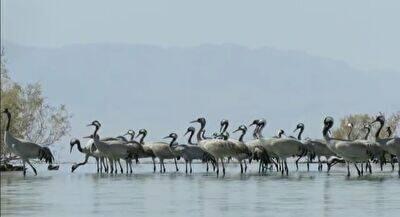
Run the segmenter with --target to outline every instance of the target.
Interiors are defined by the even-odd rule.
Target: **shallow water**
[[[47,171],[43,165],[37,165],[39,175],[34,177],[30,170],[24,179],[21,172],[7,172],[1,174],[1,216],[120,216],[124,214],[128,215],[145,216],[228,216],[330,216],[399,216],[400,210],[400,180],[395,172],[390,172],[388,167],[382,173],[375,168],[374,174],[359,178],[355,176],[350,178],[345,178],[346,172],[343,167],[335,167],[329,176],[324,172],[317,172],[316,167],[312,167],[310,172],[305,172],[305,165],[301,165],[300,172],[291,172],[288,177],[282,177],[279,173],[270,172],[266,175],[258,175],[256,164],[252,164],[247,174],[241,176],[238,164],[228,164],[226,177],[218,177],[213,173],[205,173],[205,165],[195,164],[194,168],[195,174],[187,175],[183,172],[173,172],[173,165],[167,165],[167,174],[152,173],[152,164],[143,164],[135,165],[133,175],[119,174],[96,174],[94,165],[87,165],[70,174],[70,164],[60,165],[60,171]],[[179,165],[181,170],[184,170],[184,165]]]

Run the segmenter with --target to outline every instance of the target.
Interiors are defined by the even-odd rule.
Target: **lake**
[[[353,171],[352,177],[346,178],[346,171],[344,167],[335,166],[329,175],[325,172],[317,172],[316,165],[312,165],[311,172],[306,172],[306,165],[300,165],[300,171],[295,173],[291,162],[289,177],[283,176],[276,172],[270,172],[265,175],[258,175],[257,170],[257,165],[253,163],[246,174],[241,175],[239,165],[231,163],[227,165],[227,173],[225,177],[216,177],[215,173],[206,173],[204,165],[194,163],[194,174],[188,175],[184,173],[184,165],[180,164],[180,172],[173,172],[173,164],[167,164],[167,174],[152,173],[152,164],[144,164],[134,165],[134,174],[96,174],[94,164],[86,165],[70,174],[70,164],[62,164],[59,171],[47,171],[45,165],[37,165],[38,176],[34,176],[29,168],[25,179],[20,172],[7,172],[1,173],[1,216],[120,216],[124,215],[141,216],[160,216],[164,217],[175,216],[228,216],[232,217],[241,216],[349,216],[353,217],[380,216],[399,216],[400,210],[400,180],[395,172],[391,172],[388,165],[383,173],[375,167],[373,174],[358,178]]]

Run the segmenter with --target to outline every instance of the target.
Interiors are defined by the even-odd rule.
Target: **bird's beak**
[[[187,132],[183,135],[185,136],[191,131],[185,131]]]
[[[162,139],[165,139],[170,138],[170,136],[167,136]]]
[[[71,145],[70,148],[70,155],[72,153],[73,145]]]
[[[91,135],[87,136],[81,137],[84,138],[91,138]]]
[[[296,132],[299,128],[297,128],[292,132]]]
[[[248,127],[250,127],[254,125],[255,125],[255,123],[251,123]]]
[[[371,125],[375,123],[379,121],[375,120],[374,121],[369,124]]]
[[[135,138],[137,138],[143,133],[138,133]]]
[[[196,120],[194,120],[189,123],[195,123],[199,121]]]
[[[237,129],[232,132],[233,133],[238,132],[240,129]]]
[[[87,125],[87,127],[92,126],[94,125],[91,123]]]

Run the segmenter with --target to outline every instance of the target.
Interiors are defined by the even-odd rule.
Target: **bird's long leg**
[[[26,164],[25,160],[22,160],[23,164],[23,176],[26,176]]]
[[[129,161],[130,174],[134,173],[133,172],[132,166],[133,162],[131,158]],[[136,157],[135,161],[137,159]]]
[[[179,170],[179,169],[177,165],[177,161],[175,157],[174,160],[174,161],[177,173]]]
[[[104,170],[107,174],[108,173],[110,168],[109,166],[109,162],[107,158],[103,157],[101,158],[103,158]]]
[[[114,161],[114,167],[115,167],[114,171],[117,175],[118,166],[117,163],[118,159],[117,159],[115,160]]]
[[[279,169],[278,166],[279,160],[278,158],[276,162],[272,157],[271,160],[275,166],[275,167],[278,173]]]
[[[221,158],[221,162],[223,169],[223,176],[225,176],[225,168],[223,160],[223,158]]]
[[[185,172],[187,175],[188,171],[188,162],[189,161],[185,160]]]
[[[79,166],[84,165],[88,162],[89,156],[87,153],[85,156],[85,160],[83,162],[76,164],[73,165],[71,169],[71,172],[75,172],[73,171],[76,170]]]
[[[288,171],[289,173],[288,169],[287,162],[285,158],[284,160],[285,167],[286,173],[287,177],[288,175]]]
[[[244,160],[245,168],[245,172],[247,172],[247,165],[246,160]]]
[[[346,164],[347,162],[347,172],[348,170],[347,176],[350,177],[350,162],[347,161]]]
[[[359,177],[360,175],[361,177],[361,173],[357,165],[357,163],[354,163],[354,165],[357,171]]]
[[[26,159],[26,161],[30,167],[31,167],[35,174],[36,175],[37,175],[37,171],[36,170],[30,162],[29,159]]]
[[[364,172],[363,169],[363,162],[361,162],[361,174],[362,176]]]
[[[96,163],[97,173],[99,173],[99,158],[97,157],[95,157]]]
[[[369,173],[372,174],[372,167],[370,162],[368,162],[368,165]]]
[[[398,174],[400,178],[400,155],[397,155],[398,169]]]
[[[209,161],[207,159],[206,164],[206,172],[210,171],[209,170]]]
[[[320,156],[318,156],[318,171],[322,171],[322,164],[320,158]]]
[[[112,174],[114,171],[113,160],[110,158],[108,158],[109,166],[109,170],[110,168],[109,172]]]
[[[162,163],[162,159],[161,158],[159,162],[160,166],[160,173],[162,173],[163,169]]]
[[[132,161],[131,159],[129,163],[130,168],[130,172],[132,175],[133,171],[132,166]]]
[[[118,159],[118,163],[120,167],[121,175],[123,173],[123,169],[121,163],[120,164],[120,159]]]
[[[101,157],[99,157],[99,172],[102,173],[103,167],[103,158]]]
[[[163,160],[162,164],[163,166],[163,171],[165,174],[166,170],[165,165]]]
[[[393,172],[395,168],[394,161],[394,156],[392,155],[390,155],[391,159],[392,172]],[[397,160],[399,163],[400,160],[397,156]]]
[[[259,168],[258,172],[261,173],[261,169],[262,161],[260,160],[259,164]]]
[[[301,158],[301,155],[295,162],[296,167],[296,171],[298,171],[298,163]]]
[[[126,168],[126,172],[128,175],[128,171],[129,165],[128,167],[129,162],[128,161],[130,160],[126,159],[125,158]]]
[[[155,159],[156,158],[152,157],[153,165],[153,172],[154,174],[156,170],[156,166]]]
[[[243,174],[243,168],[242,161],[239,161],[241,170],[241,174]]]
[[[216,158],[216,171],[218,177],[219,175],[219,167],[218,158]]]
[[[192,160],[189,161],[190,167],[190,175],[192,172]]]

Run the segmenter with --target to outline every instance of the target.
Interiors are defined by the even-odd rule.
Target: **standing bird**
[[[157,171],[156,170],[155,157],[156,157],[152,149],[149,145],[144,142],[144,139],[147,135],[147,130],[145,129],[141,129],[138,134],[136,138],[139,138],[137,137],[142,136],[139,141],[143,148],[143,152],[140,156],[139,154],[139,158],[146,158],[150,157],[152,158],[153,166],[153,172]]]
[[[73,164],[71,168],[71,172],[73,172],[79,167],[86,164],[88,161],[89,157],[92,157],[96,159],[97,172],[102,172],[102,169],[104,165],[105,171],[108,171],[108,166],[106,166],[106,164],[104,160],[104,155],[95,147],[93,138],[91,139],[87,142],[86,146],[82,147],[80,142],[79,139],[73,138],[70,142],[70,153],[71,153],[74,146],[77,145],[77,147],[78,151],[85,155],[85,159],[82,163]]]
[[[185,172],[188,173],[188,164],[189,162],[190,169],[190,173],[192,173],[192,161],[197,159],[199,160],[206,161],[207,163],[207,169],[208,167],[208,161],[209,161],[213,162],[212,156],[199,147],[198,145],[192,142],[192,138],[195,133],[195,128],[193,127],[189,127],[184,135],[185,135],[189,134],[188,143],[188,144],[179,145],[181,150],[181,155],[182,157],[185,161]]]
[[[118,141],[127,143],[129,141],[124,136],[128,134],[124,134],[123,136],[111,137],[106,137],[100,138],[100,141],[107,142],[114,141]],[[111,165],[112,163],[115,167],[115,172],[117,172],[117,163],[120,167],[121,171],[123,170],[119,159],[112,160],[112,162],[108,157],[108,159],[110,162]],[[85,136],[82,138],[91,139],[87,142],[90,143],[94,144],[94,138],[93,133],[92,135],[86,136]],[[107,158],[105,154],[101,152],[99,153],[105,157],[103,158]],[[108,172],[108,167],[106,167],[106,172]],[[96,145],[95,147],[94,145],[94,149],[97,149]],[[129,159],[128,162],[126,163],[129,163]],[[99,137],[99,135],[96,136]],[[111,173],[113,173],[112,171]]]
[[[297,137],[290,137],[296,139],[302,143],[301,149],[302,149],[301,153],[296,156],[298,157],[295,162],[296,167],[296,171],[298,171],[298,163],[301,158],[305,156],[308,156],[307,168],[309,168],[310,155],[308,155],[311,151],[312,149],[311,144],[310,142],[306,140],[302,140],[302,135],[304,131],[304,125],[303,123],[299,123],[293,132],[295,132],[299,130]]]
[[[310,153],[312,157],[311,158],[314,156],[317,157],[318,163],[318,171],[322,171],[323,169],[323,165],[321,159],[321,157],[325,157],[327,164],[327,168],[328,172],[333,165],[340,161],[338,158],[338,161],[334,161],[330,162],[329,159],[334,156],[336,156],[336,153],[331,150],[328,146],[327,142],[325,140],[319,139],[308,139],[308,141],[311,145],[311,153]]]
[[[29,160],[32,159],[36,159],[43,160],[51,165],[54,160],[53,154],[51,152],[49,148],[40,146],[40,145],[20,139],[15,137],[9,132],[11,121],[11,114],[7,108],[2,112],[6,114],[8,120],[7,121],[6,129],[4,133],[4,142],[9,150],[14,154],[18,156],[22,159],[23,165],[23,175],[26,176],[26,170],[25,168],[26,162],[32,169],[36,176],[37,172]]]
[[[350,163],[353,163],[357,170],[359,177],[361,173],[356,163],[360,163],[368,161],[370,157],[370,153],[368,141],[364,140],[357,140],[353,141],[331,138],[329,134],[330,130],[334,123],[333,118],[329,117],[325,117],[324,122],[323,135],[328,144],[328,147],[333,151],[339,156],[343,158],[347,164],[347,172],[348,170],[347,176],[350,176]]]
[[[269,150],[275,155],[277,155],[281,163],[283,169],[282,170],[282,175],[285,171],[287,176],[288,174],[288,168],[286,159],[288,158],[288,157],[301,155],[304,152],[303,147],[303,143],[296,139],[292,138],[276,138],[278,139],[273,139],[269,145]]]
[[[270,163],[274,163],[278,171],[278,164],[271,158],[273,157],[277,157],[278,156],[274,156],[270,155],[272,154],[269,149],[269,145],[274,138],[265,139],[262,134],[262,129],[266,126],[266,122],[265,119],[256,119],[248,126],[250,127],[254,125],[256,126],[253,133],[253,140],[250,141],[246,143],[252,153],[252,158],[250,159],[259,160],[259,173],[263,172],[265,168],[268,168],[268,164]],[[285,133],[282,129],[279,133],[279,137],[280,136]]]
[[[219,167],[218,160],[220,160],[222,165],[223,171],[223,175],[225,175],[225,167],[223,159],[230,156],[234,155],[235,148],[234,150],[235,145],[234,143],[228,140],[220,139],[203,139],[201,135],[201,133],[204,129],[206,124],[206,120],[203,118],[199,118],[195,120],[190,122],[191,123],[200,123],[200,128],[197,134],[198,145],[204,150],[212,155],[216,161],[217,173],[218,176],[219,174]]]
[[[396,137],[386,138],[384,139],[380,138],[380,133],[385,123],[385,117],[382,115],[380,115],[370,124],[379,123],[379,127],[376,133],[375,134],[375,139],[379,144],[382,148],[384,150],[390,154],[395,155],[397,159],[398,165],[398,174],[400,177],[400,137]]]
[[[246,172],[247,170],[247,166],[246,159],[249,159],[251,156],[252,155],[250,150],[248,146],[244,143],[243,138],[247,131],[247,127],[244,125],[240,125],[238,129],[232,132],[234,133],[240,131],[242,132],[239,137],[238,140],[235,140],[231,139],[231,141],[235,143],[235,150],[236,154],[232,156],[235,158],[239,161],[241,169],[241,173]],[[244,171],[243,168],[242,162],[244,162],[245,166]]]
[[[176,159],[177,157],[176,153],[175,153],[168,143],[164,142],[151,142],[153,143],[149,143],[149,145],[151,148],[155,156],[159,159],[160,169],[160,173],[165,173],[166,171],[164,161],[166,159],[174,159],[174,160],[176,171],[179,171],[179,168],[178,168]],[[170,137],[165,137],[168,138]]]
[[[87,126],[94,126],[95,128],[93,136],[94,143],[97,149],[105,155],[110,160],[111,174],[113,171],[113,161],[119,161],[119,159],[124,159],[126,163],[127,171],[128,174],[128,165],[131,165],[131,161],[134,155],[138,155],[142,150],[140,149],[141,145],[134,141],[127,142],[119,139],[107,141],[101,140],[100,139],[97,133],[101,126],[99,121],[95,120]],[[123,173],[123,170],[120,164],[121,173]],[[117,173],[117,168],[115,168],[115,173]],[[131,166],[130,171],[132,174],[132,168]]]

